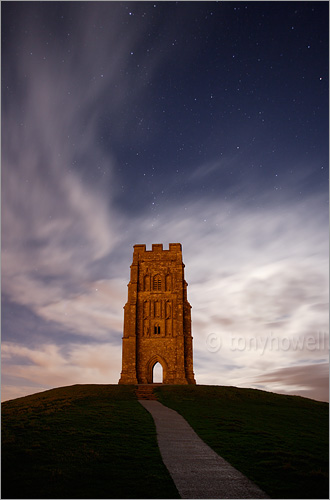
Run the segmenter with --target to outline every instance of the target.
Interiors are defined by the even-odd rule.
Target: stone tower
[[[146,250],[146,245],[134,245],[133,261],[131,267],[131,275],[128,287],[128,300],[124,308],[124,329],[122,353],[122,369],[119,384],[144,384],[153,382],[153,367],[158,361],[163,367],[163,384],[195,384],[193,369],[193,356],[191,326],[191,307],[187,299],[187,284],[184,278],[184,265],[182,261],[182,251],[180,243],[169,243],[169,250],[163,250],[163,244],[152,244],[152,250]]]

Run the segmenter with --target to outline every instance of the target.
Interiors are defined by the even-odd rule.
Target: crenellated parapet
[[[182,253],[182,247],[180,243],[169,243],[169,247],[168,251],[163,249],[163,245],[162,243],[160,244],[152,244],[152,249],[150,250],[146,250],[146,245],[144,244],[138,244],[134,245],[133,249],[134,247],[133,259],[135,254],[141,254],[153,252],[163,252],[178,253],[178,252]]]

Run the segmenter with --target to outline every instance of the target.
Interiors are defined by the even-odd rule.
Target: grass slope
[[[205,386],[160,386],[155,391],[162,403],[179,412],[190,424],[201,438],[219,454],[251,479],[273,498],[329,498],[328,477],[328,404],[300,397],[282,395],[251,389],[241,389],[233,387]]]
[[[178,498],[178,492],[161,458],[156,439],[155,427],[152,417],[136,400],[134,386],[94,385],[84,385],[60,388],[2,403],[2,498]]]
[[[178,493],[161,459],[157,444],[154,423],[149,413],[136,401],[135,386],[99,385],[80,385],[56,389],[2,403],[2,498],[179,498]],[[254,481],[273,498],[328,498],[328,404],[299,397],[285,396],[256,390],[214,386],[158,386],[155,390],[161,402],[181,413],[204,441],[223,457]]]

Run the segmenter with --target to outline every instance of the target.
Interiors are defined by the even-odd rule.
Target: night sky
[[[55,387],[80,383],[117,383],[120,375],[123,314],[134,244],[174,243],[182,242],[194,341],[194,367],[197,383],[250,387],[324,400],[328,398],[328,47],[328,2],[6,2],[1,2],[2,14],[2,396],[4,400]]]

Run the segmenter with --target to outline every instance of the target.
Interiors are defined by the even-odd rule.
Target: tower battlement
[[[138,244],[134,245],[134,253],[143,253],[148,252],[146,253],[155,252],[176,252],[174,253],[182,252],[182,247],[180,243],[169,243],[169,249],[167,250],[163,248],[163,244],[159,244],[152,244],[152,248],[151,250],[147,250],[146,248],[146,244]]]

